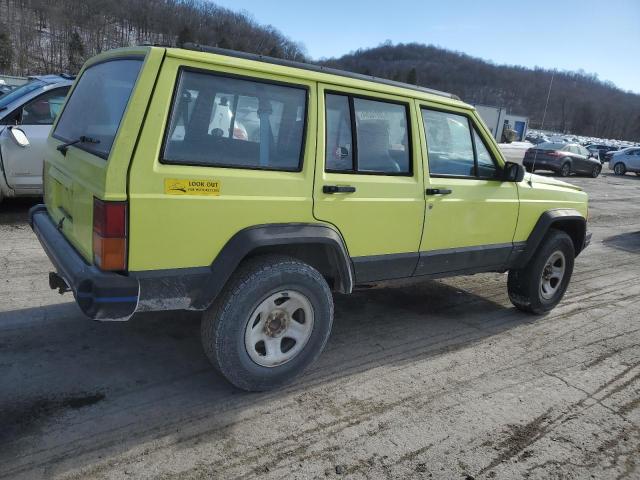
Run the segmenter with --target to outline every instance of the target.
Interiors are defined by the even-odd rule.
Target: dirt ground
[[[607,173],[598,179],[571,178],[590,193],[593,244],[577,261],[573,280],[561,305],[545,317],[533,317],[516,311],[507,300],[506,275],[489,274],[360,291],[351,296],[337,296],[334,332],[319,362],[299,381],[286,389],[266,394],[247,394],[231,387],[212,370],[199,345],[199,316],[185,313],[146,314],[126,323],[99,323],[84,319],[69,295],[60,296],[47,287],[50,264],[26,222],[30,202],[13,200],[0,205],[0,479],[70,478],[159,478],[163,479],[244,478],[442,478],[451,479],[576,478],[640,478],[640,176],[613,177]]]

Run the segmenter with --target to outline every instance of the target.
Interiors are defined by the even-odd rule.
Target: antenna
[[[543,113],[543,116],[540,128],[541,132],[543,130],[549,101],[552,86],[555,74],[555,70],[553,70],[552,73],[545,105]],[[531,174],[535,172],[535,166],[537,158],[538,151],[536,147],[534,154],[534,158],[531,170]],[[532,187],[532,176],[530,176],[528,184]]]

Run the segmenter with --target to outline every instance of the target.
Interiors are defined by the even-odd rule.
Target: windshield
[[[0,98],[0,109],[7,106],[14,101],[22,96],[35,90],[45,85],[45,83],[39,80],[32,80],[7,94],[1,97]]]
[[[142,59],[120,59],[99,63],[86,69],[78,81],[71,95],[66,104],[53,134],[54,137],[65,142],[72,142],[85,136],[96,141],[89,143],[80,143],[76,146],[106,159],[109,154],[142,64]]]

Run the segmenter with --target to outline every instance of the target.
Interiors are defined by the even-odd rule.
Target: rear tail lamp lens
[[[93,250],[94,264],[99,268],[103,270],[118,271],[126,270],[127,248],[127,202],[109,202],[94,198],[93,221]]]

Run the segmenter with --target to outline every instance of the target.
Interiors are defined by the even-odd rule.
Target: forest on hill
[[[147,43],[179,46],[189,41],[242,51],[307,62],[303,44],[288,38],[274,27],[261,25],[248,15],[223,8],[204,0],[0,0],[0,73],[22,75],[56,72],[76,73],[86,59],[102,51],[123,46]],[[358,50],[337,58],[327,59],[317,62],[333,67],[429,87],[454,93],[468,103],[504,106],[512,113],[530,116],[532,128],[541,126],[546,99],[552,77],[553,81],[544,127],[551,130],[598,137],[640,141],[640,95],[623,91],[609,82],[602,82],[593,74],[494,64],[471,56],[429,45],[414,43],[394,45],[386,41],[378,47]]]

